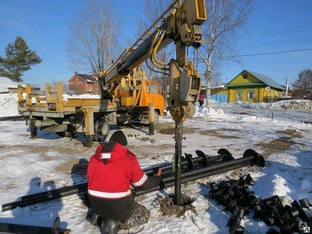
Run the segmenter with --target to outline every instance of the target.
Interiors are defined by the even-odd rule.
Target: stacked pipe
[[[218,149],[218,155],[214,156],[210,156],[205,154],[199,150],[196,151],[197,157],[194,157],[190,154],[185,154],[185,157],[182,157],[181,168],[181,183],[185,183],[202,178],[247,166],[255,166],[263,167],[266,165],[263,157],[255,151],[251,149],[245,151],[242,158],[235,159],[230,152],[225,149]],[[2,204],[2,211],[13,209],[17,207],[22,207],[54,199],[73,194],[86,193],[87,191],[87,183],[81,183],[83,184],[74,185],[61,188],[44,192],[21,197],[21,200],[10,203]],[[134,191],[136,195],[140,195],[165,188],[174,186],[175,178],[173,168],[171,163],[157,165],[143,170],[149,176],[155,175],[160,168],[162,171],[162,184],[149,190]]]
[[[210,184],[211,189],[210,192],[210,197],[218,202],[218,204],[225,206],[224,210],[232,213],[227,225],[229,228],[229,233],[232,234],[244,233],[244,227],[241,221],[244,219],[245,215],[252,213],[254,218],[262,221],[269,226],[274,226],[280,228],[280,232],[271,227],[267,234],[292,233],[310,233],[310,229],[312,226],[312,220],[311,211],[312,205],[307,198],[302,199],[298,201],[294,201],[289,204],[284,204],[279,196],[275,195],[265,199],[258,197],[255,192],[249,189],[250,185],[254,184],[252,177],[248,174],[247,176],[241,177],[237,180],[223,181],[219,182],[218,184],[214,182]]]

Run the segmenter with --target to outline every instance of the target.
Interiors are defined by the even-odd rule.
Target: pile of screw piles
[[[253,213],[253,218],[261,220],[269,226],[275,226],[279,228],[279,232],[275,228],[270,228],[267,234],[275,234],[279,233],[283,234],[294,233],[311,233],[312,225],[312,205],[307,198],[298,201],[294,201],[289,205],[283,205],[281,198],[277,195],[264,199],[257,197],[254,191],[248,190],[249,185],[255,184],[252,178],[249,174],[241,177],[237,180],[222,181],[218,183],[214,182],[210,184],[211,189],[209,196],[214,199],[220,204],[224,205],[225,207],[224,211],[230,211],[232,214],[227,224],[229,228],[229,233],[234,234],[244,233],[244,228],[241,221],[246,214]]]

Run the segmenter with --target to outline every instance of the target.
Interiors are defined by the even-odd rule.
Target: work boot
[[[101,233],[106,234],[117,234],[119,230],[119,228],[116,222],[112,219],[105,219],[103,220],[102,220],[100,228],[101,229]]]
[[[93,226],[98,226],[99,225],[102,218],[101,219],[100,215],[98,215],[95,211],[92,215],[92,216],[89,221]]]

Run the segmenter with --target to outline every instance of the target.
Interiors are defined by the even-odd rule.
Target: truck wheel
[[[87,148],[91,148],[93,144],[93,135],[86,135],[86,141],[85,145]]]
[[[104,141],[106,138],[109,132],[109,126],[108,122],[101,118],[102,119],[96,119],[94,125],[94,131],[93,140],[99,142]]]
[[[154,126],[156,126],[158,124],[159,120],[159,115],[157,111],[155,109],[154,114]]]

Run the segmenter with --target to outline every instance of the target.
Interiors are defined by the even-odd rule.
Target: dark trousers
[[[120,229],[128,229],[132,227],[141,225],[142,224],[147,223],[149,219],[150,213],[144,206],[137,203],[134,199],[133,195],[124,198],[118,199],[105,199],[96,197],[89,195],[88,197],[91,204],[96,213],[105,219],[112,219],[116,221]]]

